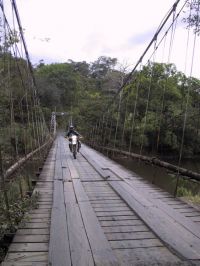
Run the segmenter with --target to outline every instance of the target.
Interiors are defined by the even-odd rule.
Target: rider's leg
[[[82,142],[78,141],[78,151],[77,149],[78,153],[81,147],[81,143]]]
[[[69,142],[69,148],[72,153],[72,144],[73,143]]]

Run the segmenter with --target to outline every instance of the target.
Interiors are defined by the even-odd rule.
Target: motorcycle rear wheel
[[[76,149],[76,145],[73,145],[73,156],[75,160],[76,158],[77,153]]]

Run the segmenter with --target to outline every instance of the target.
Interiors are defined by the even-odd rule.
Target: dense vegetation
[[[183,73],[179,72],[173,64],[150,63],[139,72],[135,73],[129,83],[123,90],[118,125],[117,139],[116,146],[120,146],[122,142],[122,132],[124,128],[123,147],[128,148],[130,140],[133,117],[134,115],[134,127],[132,141],[132,148],[137,147],[138,149],[142,143],[144,147],[147,151],[178,155],[181,145],[184,120],[186,115],[186,126],[184,134],[184,156],[191,156],[199,154],[200,150],[200,141],[199,134],[200,120],[199,116],[200,108],[199,103],[200,81],[195,78],[187,78]],[[35,70],[40,98],[48,119],[52,110],[63,111],[67,112],[73,116],[74,122],[85,137],[88,137],[93,127],[102,116],[107,114],[108,106],[110,110],[108,121],[105,120],[102,126],[104,133],[108,130],[112,130],[112,138],[110,139],[103,136],[100,144],[110,145],[113,141],[116,128],[118,113],[118,101],[111,105],[107,105],[120,87],[126,74],[116,69],[117,59],[103,56],[93,63],[89,64],[85,62],[75,62],[71,60],[66,63],[58,64],[45,65],[41,62]],[[69,118],[66,117],[62,122],[64,128],[66,128]]]
[[[47,126],[49,124],[52,111],[68,112],[68,116],[58,117],[59,126],[66,130],[71,117],[77,129],[84,137],[85,141],[93,141],[100,145],[130,149],[137,152],[143,147],[143,151],[160,154],[178,156],[183,145],[183,157],[193,157],[200,154],[200,80],[190,77],[186,77],[183,73],[179,72],[173,64],[150,63],[135,73],[114,102],[112,99],[121,87],[128,74],[125,66],[120,69],[116,58],[101,56],[93,63],[81,62],[76,62],[69,60],[65,63],[57,63],[46,65],[41,61],[34,69],[37,87],[36,94],[27,65],[27,61],[17,56],[15,44],[19,42],[17,31],[10,32],[10,36],[4,35],[2,28],[0,42],[0,120],[1,124],[0,133],[0,151],[2,158],[0,165],[0,263],[9,244],[5,239],[6,235],[14,233],[25,212],[31,207],[35,205],[35,197],[30,198],[33,188],[31,182],[30,165],[28,171],[18,173],[5,185],[3,178],[3,172],[18,159],[35,149],[48,139],[48,131],[41,115],[43,110]],[[195,34],[200,34],[199,1],[192,1],[191,10],[191,15],[185,19],[186,24],[193,29]],[[182,195],[186,193],[182,185]],[[44,159],[42,153],[40,158],[35,159]]]

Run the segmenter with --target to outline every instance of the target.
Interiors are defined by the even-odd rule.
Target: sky
[[[37,65],[41,59],[47,64],[52,63],[65,62],[69,59],[77,62],[80,61],[93,62],[101,56],[107,56],[118,59],[119,63],[123,66],[135,67],[134,66],[149,43],[163,18],[176,0],[145,0],[141,1],[135,0],[54,0],[16,0],[17,5],[28,49],[32,63]],[[178,68],[182,71],[185,69],[185,51],[187,31],[181,23],[177,25],[177,30],[173,50],[170,55],[170,61],[175,62]],[[155,55],[155,60],[169,60],[169,53],[166,45],[165,48],[161,48],[157,55]],[[181,7],[185,0],[181,0],[179,6]],[[187,61],[191,60],[191,55]],[[188,66],[188,73],[190,71]]]

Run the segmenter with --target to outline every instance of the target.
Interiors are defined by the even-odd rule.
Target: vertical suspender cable
[[[174,195],[175,197],[177,194],[178,187],[180,176],[179,169],[181,164],[183,149],[184,141],[186,126],[188,112],[188,108],[190,95],[190,91],[191,87],[189,83],[188,85],[188,89],[186,99],[186,103],[184,117],[182,133],[181,143],[179,156],[178,167],[177,180],[175,188]],[[190,73],[190,77],[192,77],[193,67],[194,59],[195,49],[196,43],[197,33],[195,30],[193,45],[192,57]],[[197,22],[196,29],[198,26],[199,14],[200,6],[200,2],[198,2],[197,15]]]

